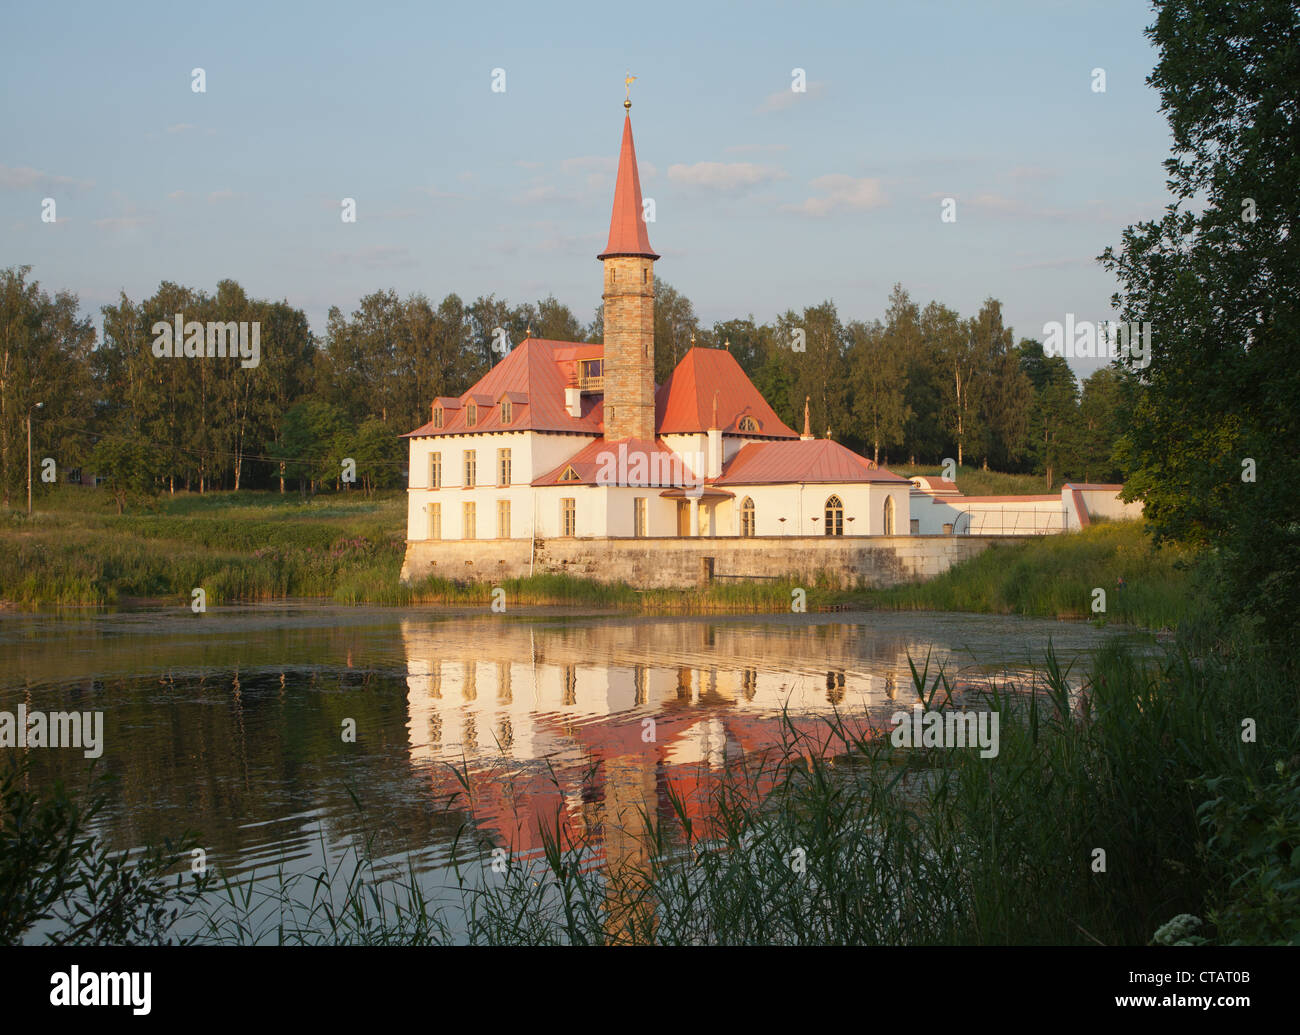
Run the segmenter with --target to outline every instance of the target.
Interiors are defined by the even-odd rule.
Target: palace
[[[869,568],[890,579],[942,570],[958,553],[905,537],[1041,534],[1087,525],[1089,506],[1114,502],[1115,486],[1066,486],[1061,494],[1017,500],[964,498],[949,481],[899,476],[831,440],[811,436],[806,405],[802,435],[782,422],[727,349],[692,347],[661,386],[654,383],[654,253],[648,238],[629,110],[625,117],[607,246],[597,257],[603,267],[604,339],[602,344],[526,338],[463,395],[434,399],[428,423],[410,432],[406,579],[432,572],[480,578],[537,571],[539,549],[545,552],[541,570],[563,570],[648,584],[680,584],[698,562],[712,573],[714,560],[744,576],[820,563],[856,578]],[[859,545],[849,552],[834,549],[823,537],[852,537]],[[746,542],[783,536],[784,544]],[[658,539],[654,557],[644,549]]]
[[[410,463],[408,541],[577,537],[644,537],[908,534],[909,482],[832,441],[813,439],[806,424],[802,435],[782,423],[731,354],[722,349],[692,347],[661,387],[654,384],[654,265],[658,257],[648,239],[629,113],[625,119],[607,248],[597,257],[603,264],[604,343],[598,344],[526,338],[464,395],[434,399],[429,423],[409,433]]]

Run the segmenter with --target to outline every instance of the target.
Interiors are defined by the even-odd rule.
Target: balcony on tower
[[[604,393],[604,382],[603,359],[580,360],[578,372],[578,388],[583,393]]]

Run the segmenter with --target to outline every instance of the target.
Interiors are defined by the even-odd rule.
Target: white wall
[[[742,501],[749,496],[755,503],[755,536],[803,535],[824,535],[825,505],[830,496],[838,495],[844,507],[844,535],[880,535],[884,533],[884,506],[886,497],[893,497],[895,505],[894,535],[909,535],[909,503],[910,483],[842,483],[838,484],[772,485],[728,485],[727,489],[735,494],[734,500],[719,506],[717,535],[740,535],[740,516]]]
[[[442,505],[442,539],[463,539],[463,502],[471,501],[476,504],[476,539],[497,538],[497,500],[505,499],[511,502],[510,538],[529,538],[533,533],[533,503],[532,480],[555,469],[592,441],[595,437],[525,431],[488,434],[443,436],[409,439],[408,540],[428,539],[428,503],[436,501]],[[511,486],[497,487],[497,449],[511,449]],[[475,449],[477,456],[476,488],[463,488],[464,452]],[[429,458],[434,451],[442,454],[442,489],[429,490]]]

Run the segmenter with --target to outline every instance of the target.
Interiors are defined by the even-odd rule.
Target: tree
[[[160,455],[153,442],[138,432],[101,438],[91,450],[87,462],[98,477],[103,478],[115,501],[118,515],[122,514],[128,501],[134,498],[146,498],[156,495],[162,464]]]
[[[654,309],[655,383],[663,384],[689,349],[691,335],[698,330],[698,321],[692,303],[663,280],[656,278]]]
[[[84,430],[93,415],[93,398],[89,375],[89,359],[95,336],[91,322],[79,315],[77,296],[60,291],[52,298],[34,281],[27,281],[30,265],[0,270],[0,491],[7,507],[13,495],[24,493],[27,476],[27,419],[37,403],[43,404],[32,422],[33,460],[50,454],[62,470],[78,466],[85,445]]]
[[[878,322],[869,325],[853,321],[848,329],[853,342],[849,355],[850,376],[854,399],[853,411],[862,428],[866,442],[872,447],[872,460],[879,465],[881,448],[901,442],[904,426],[912,411],[906,401],[907,377],[907,356],[899,340],[899,331],[896,325],[883,326]]]
[[[1028,417],[1028,452],[1035,464],[1035,473],[1044,473],[1048,490],[1055,488],[1057,474],[1063,471],[1074,450],[1074,430],[1077,424],[1078,390],[1076,379],[1063,356],[1047,357],[1040,342],[1027,339],[1021,342],[1018,351],[1026,379],[1032,384],[1034,394]]]
[[[1157,540],[1219,546],[1228,607],[1258,616],[1270,638],[1293,649],[1300,644],[1300,526],[1294,507],[1300,462],[1295,446],[1300,430],[1300,133],[1300,10],[1289,0],[1223,4],[1221,0],[1156,0],[1156,21],[1146,31],[1161,55],[1147,82],[1158,90],[1173,135],[1172,155],[1164,164],[1175,199],[1162,218],[1127,227],[1119,253],[1108,247],[1099,259],[1121,282],[1113,301],[1125,321],[1150,323],[1151,353],[1125,362],[1144,388],[1118,452],[1127,473],[1126,497],[1142,499]]]

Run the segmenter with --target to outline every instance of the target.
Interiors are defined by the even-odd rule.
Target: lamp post
[[[43,408],[43,402],[37,402],[27,410],[27,512],[29,519],[32,514],[32,477],[31,422],[32,410]]]

